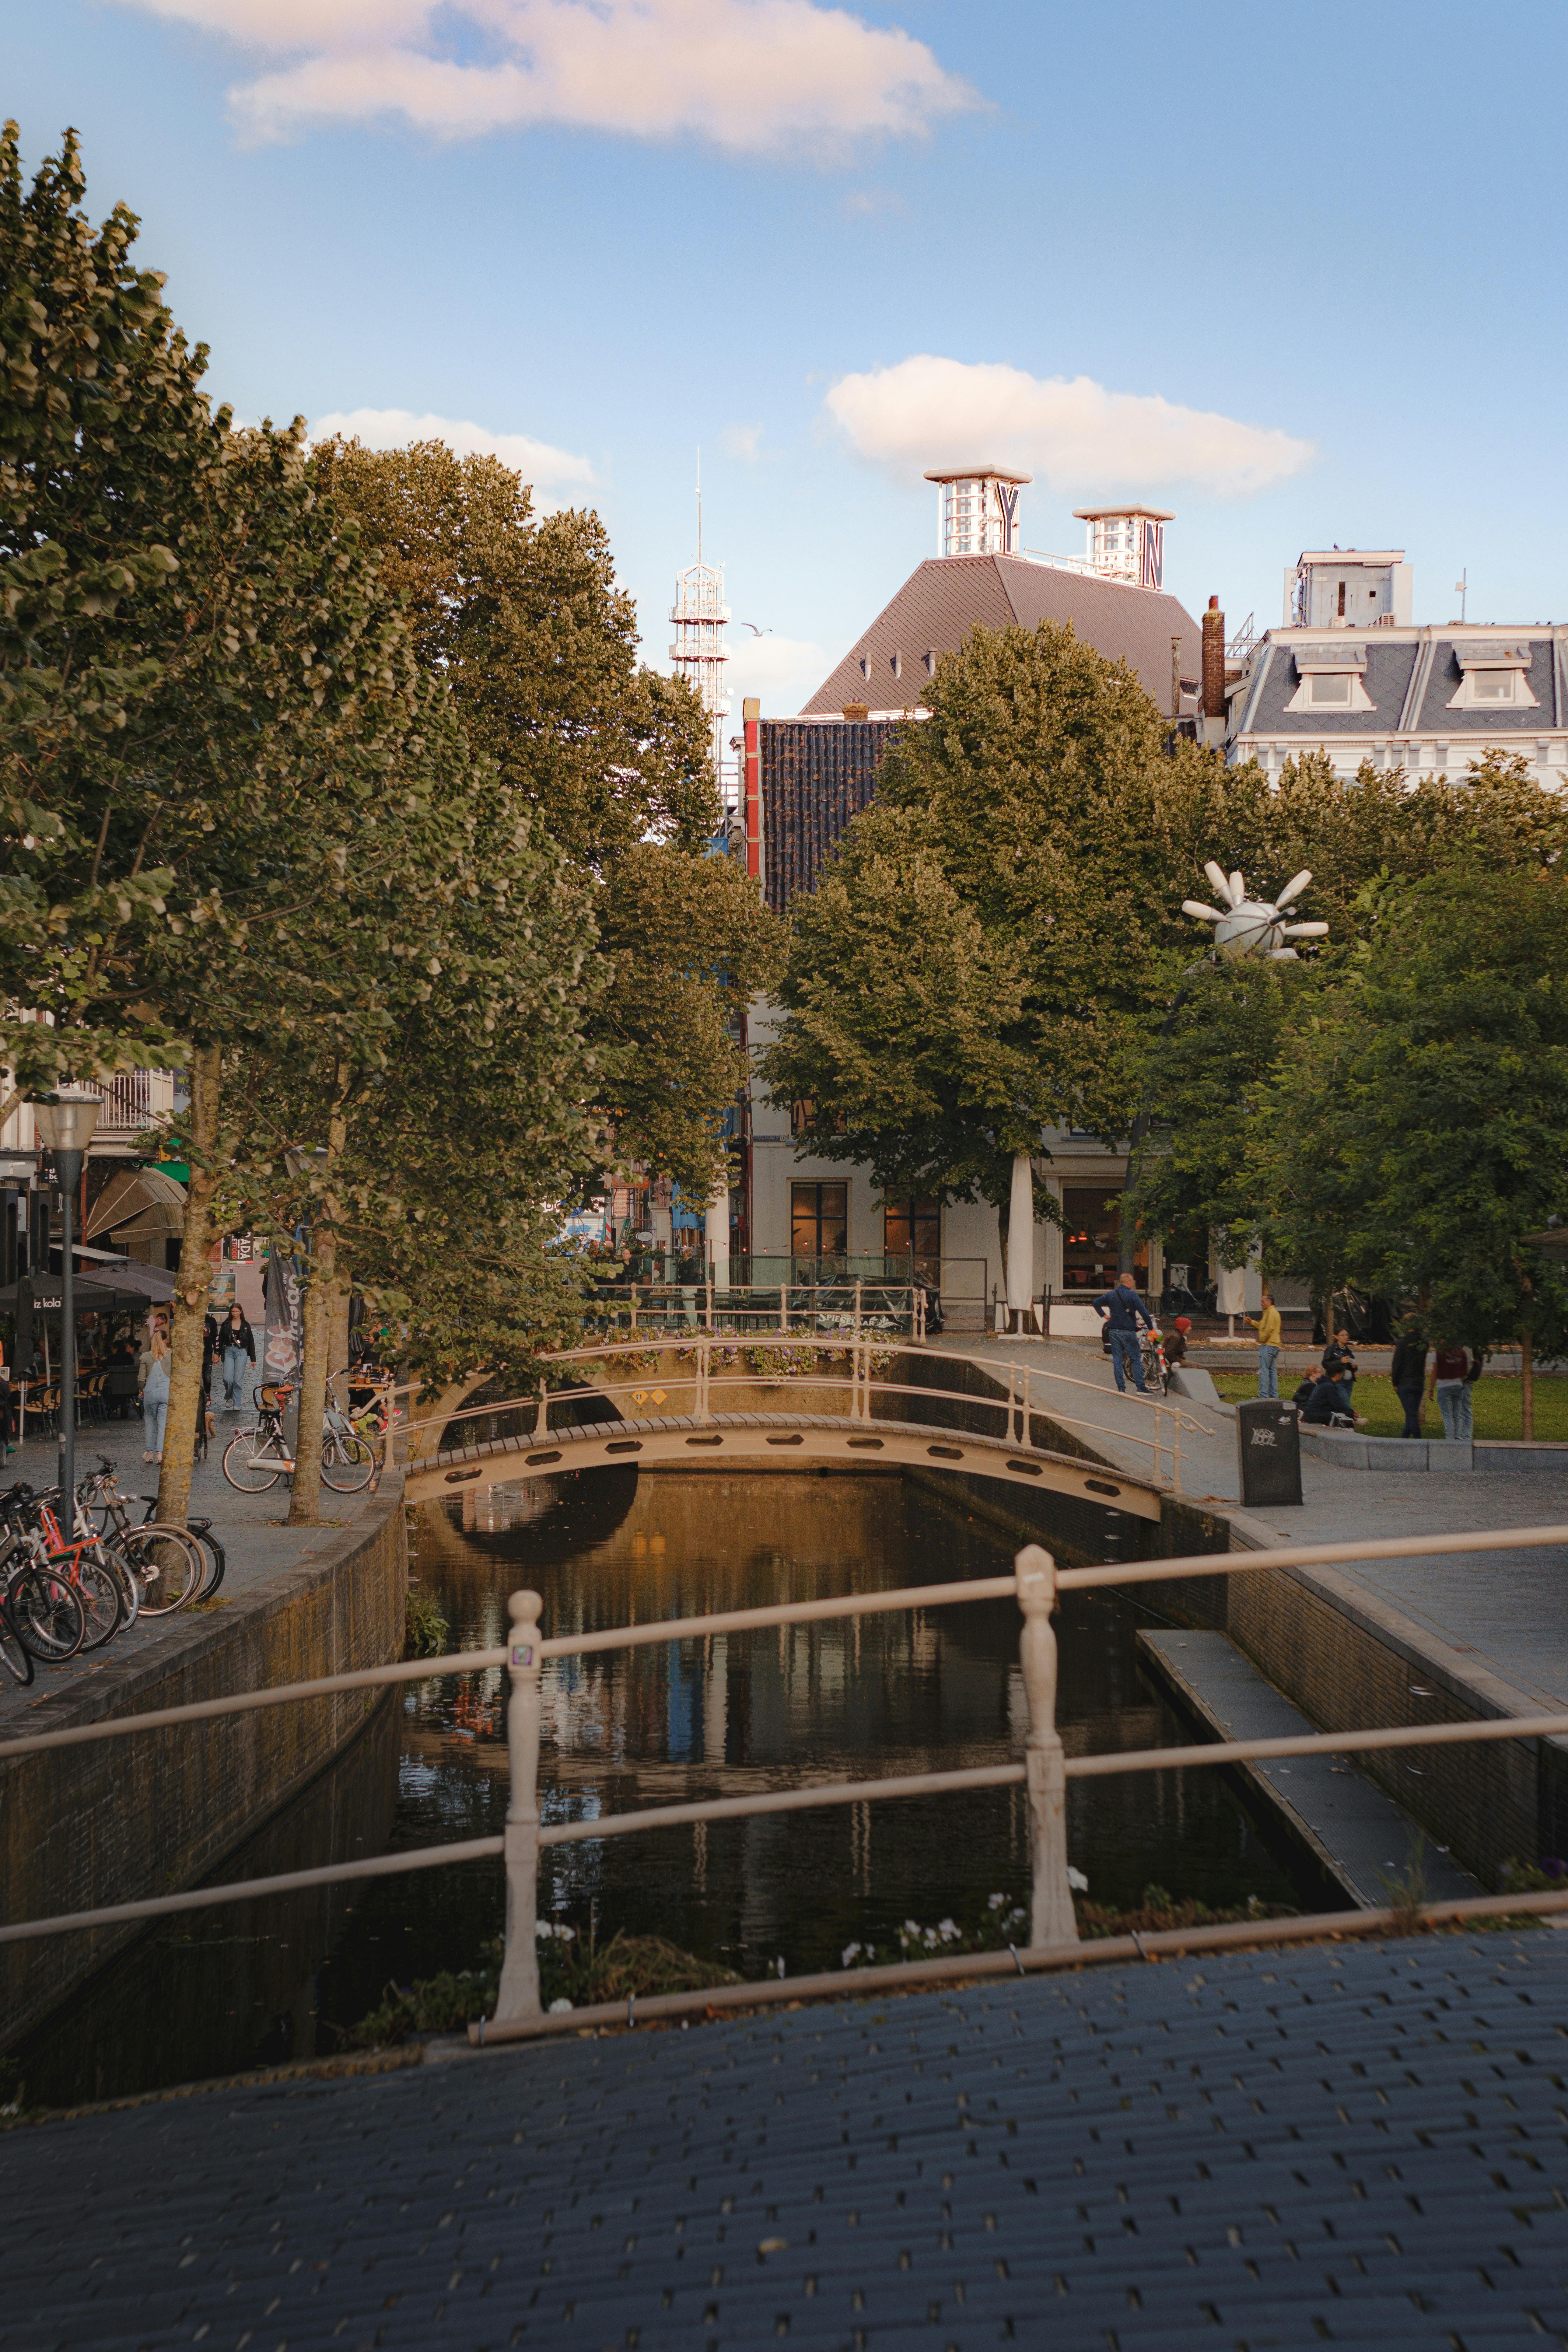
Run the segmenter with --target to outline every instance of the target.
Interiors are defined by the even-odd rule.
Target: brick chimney
[[[1212,595],[1202,619],[1202,708],[1205,719],[1224,720],[1226,714],[1225,619],[1216,595]]]

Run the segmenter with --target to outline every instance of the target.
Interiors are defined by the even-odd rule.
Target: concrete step
[[[1476,1895],[1486,1890],[1425,1834],[1417,1823],[1347,1759],[1322,1753],[1253,1763],[1239,1767],[1359,1907],[1378,1908],[1389,1899],[1386,1881],[1409,1870],[1419,1841],[1428,1900]],[[1217,1632],[1142,1629],[1138,1639],[1147,1660],[1181,1702],[1221,1739],[1237,1741],[1289,1737],[1320,1729],[1265,1678],[1229,1637]]]

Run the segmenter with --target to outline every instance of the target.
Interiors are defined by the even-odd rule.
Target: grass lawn
[[[1484,1376],[1473,1388],[1474,1436],[1483,1439],[1520,1439],[1521,1381],[1516,1375]],[[1398,1435],[1404,1425],[1403,1408],[1387,1376],[1363,1374],[1354,1384],[1355,1411],[1365,1416],[1366,1434]],[[1535,1377],[1535,1438],[1543,1441],[1568,1441],[1568,1379],[1559,1375]],[[1257,1395],[1256,1373],[1220,1371],[1214,1375],[1220,1395],[1230,1401]],[[1423,1401],[1422,1422],[1423,1434],[1441,1439],[1444,1428],[1435,1401]],[[1281,1374],[1281,1393],[1288,1397],[1298,1381],[1298,1376]]]

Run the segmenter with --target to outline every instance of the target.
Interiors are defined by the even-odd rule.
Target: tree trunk
[[[319,1523],[322,1429],[332,1335],[336,1320],[337,1201],[329,1189],[322,1196],[322,1213],[312,1234],[311,1266],[303,1305],[303,1328],[294,1478],[288,1524],[295,1526]],[[327,1180],[342,1156],[346,1138],[346,1122],[339,1112],[329,1122]]]
[[[195,1046],[190,1065],[192,1158],[179,1269],[172,1306],[170,1388],[157,1507],[159,1519],[183,1526],[188,1517],[195,1438],[202,1402],[202,1359],[211,1281],[210,1254],[215,1232],[214,1202],[220,1176],[213,1162],[219,1121],[222,1071],[221,1047],[215,1044]]]
[[[1534,1379],[1532,1333],[1527,1328],[1521,1336],[1521,1439],[1528,1441],[1534,1438]]]

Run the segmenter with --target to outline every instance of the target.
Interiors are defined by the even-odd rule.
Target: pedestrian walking
[[[254,1335],[238,1300],[232,1303],[221,1329],[221,1353],[225,1410],[237,1412],[243,1406],[247,1363],[254,1367],[256,1357]]]
[[[1142,1357],[1141,1330],[1154,1330],[1155,1322],[1137,1293],[1135,1276],[1129,1272],[1121,1275],[1117,1283],[1092,1304],[1103,1325],[1108,1327],[1115,1381],[1118,1391],[1126,1393],[1126,1367],[1131,1366],[1138,1393],[1148,1394]]]
[[[144,1461],[161,1464],[170,1387],[170,1349],[162,1327],[155,1327],[149,1340],[146,1377],[142,1394],[144,1432]]]
[[[1413,1318],[1407,1325],[1394,1346],[1391,1365],[1391,1381],[1404,1410],[1405,1424],[1400,1435],[1416,1439],[1422,1435],[1421,1414],[1428,1343]]]
[[[1473,1441],[1473,1388],[1480,1371],[1480,1359],[1473,1349],[1464,1346],[1438,1347],[1434,1355],[1428,1393],[1434,1396],[1444,1423],[1445,1439],[1466,1444]]]
[[[1245,1318],[1253,1321],[1258,1339],[1258,1397],[1279,1400],[1278,1370],[1282,1333],[1281,1316],[1269,1290],[1265,1286],[1262,1291],[1260,1311],[1257,1318]]]

